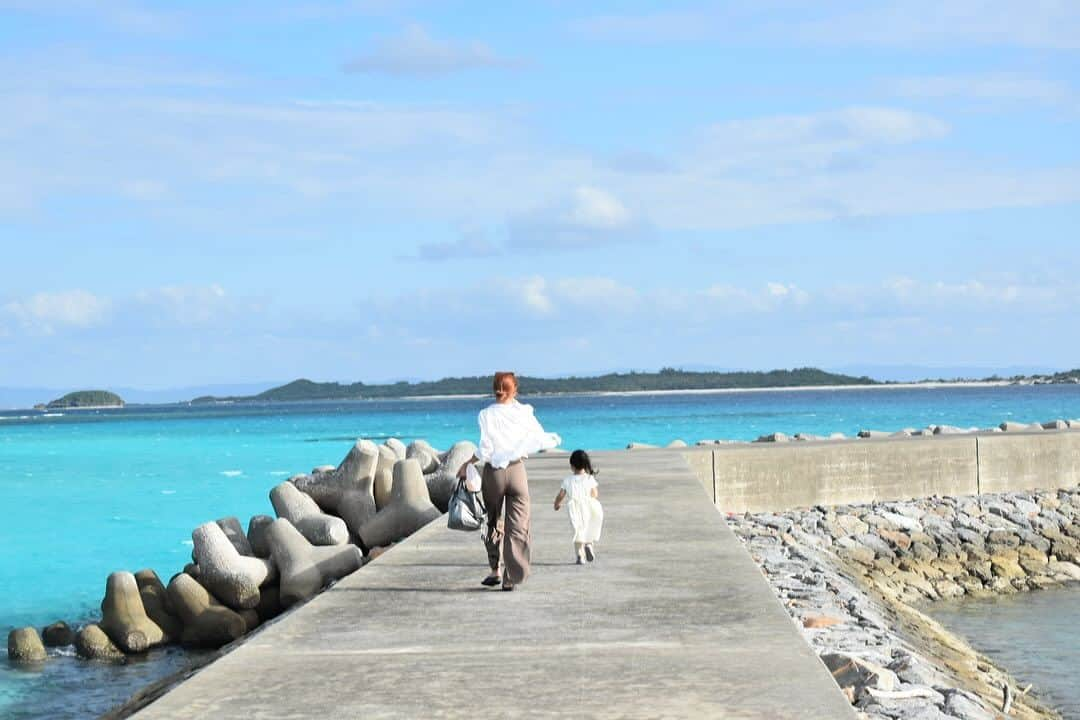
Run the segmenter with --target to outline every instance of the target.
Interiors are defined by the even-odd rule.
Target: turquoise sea
[[[107,574],[114,570],[154,567],[165,581],[190,559],[190,531],[202,522],[228,515],[272,514],[267,492],[291,474],[341,460],[356,438],[425,438],[441,449],[460,439],[476,439],[475,417],[484,399],[435,399],[256,405],[128,407],[118,411],[0,412],[0,487],[7,504],[0,535],[0,629],[62,620],[74,624],[96,615]],[[648,395],[590,395],[529,398],[546,428],[561,434],[566,448],[615,449],[634,441],[663,444],[680,437],[690,443],[703,439],[749,440],[770,432],[852,435],[861,429],[893,430],[937,424],[988,428],[1006,420],[1029,422],[1080,417],[1080,386],[1029,386],[815,390]],[[157,661],[134,663],[123,668],[94,668],[92,683],[82,662],[62,657],[42,671],[24,672],[0,662],[0,717],[92,717],[183,660],[164,652]]]

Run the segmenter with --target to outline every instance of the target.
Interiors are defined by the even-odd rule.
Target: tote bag
[[[459,480],[448,504],[448,528],[453,530],[472,531],[479,530],[485,522],[486,510],[480,493],[468,491],[464,480]]]

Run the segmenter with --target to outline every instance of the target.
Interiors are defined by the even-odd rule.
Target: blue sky
[[[0,386],[160,386],[290,379],[372,380],[484,372],[500,366],[543,375],[679,365],[756,368],[890,364],[1078,367],[1080,288],[1080,4],[1052,0],[1008,1],[616,3],[394,1],[253,3],[0,0]]]

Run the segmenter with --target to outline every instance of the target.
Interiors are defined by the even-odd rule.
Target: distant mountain
[[[696,372],[666,368],[656,372],[613,373],[590,377],[541,378],[521,376],[518,380],[525,394],[592,392],[672,391],[685,390],[800,387],[838,385],[866,385],[877,384],[874,379],[826,372],[815,368],[802,368],[764,372]],[[323,400],[391,398],[422,396],[488,394],[491,390],[491,375],[484,375],[410,383],[405,381],[389,384],[318,382],[302,379],[250,396],[235,396],[225,397],[203,396],[191,401],[202,403],[229,401],[281,402]]]

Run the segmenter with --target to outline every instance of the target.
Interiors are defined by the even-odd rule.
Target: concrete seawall
[[[973,495],[990,492],[1071,487],[1080,483],[1080,431],[1060,430],[838,441],[737,444],[684,451],[688,463],[717,506],[726,512],[773,512],[799,507],[862,503],[939,496]]]

